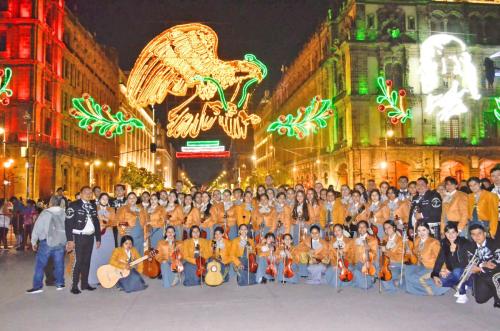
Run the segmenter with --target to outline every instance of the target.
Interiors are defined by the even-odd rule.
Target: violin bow
[[[339,290],[338,283],[339,273],[338,275],[339,258],[339,249],[338,246],[336,251],[337,259],[337,264],[335,268],[336,272],[335,279],[336,282],[335,285],[337,289],[337,291]]]
[[[407,235],[404,227],[403,229],[402,245],[402,249],[401,266],[401,271],[399,285],[401,287],[403,283],[402,284],[403,280],[404,264],[405,248],[405,239]]]
[[[378,249],[378,253],[381,258],[379,262],[379,270],[380,269],[382,268],[382,264],[380,262],[384,261],[383,260],[383,253],[381,249],[381,247],[379,244]],[[379,289],[379,294],[383,293],[382,292],[382,280],[379,273],[378,277]],[[379,271],[380,274],[380,270]]]

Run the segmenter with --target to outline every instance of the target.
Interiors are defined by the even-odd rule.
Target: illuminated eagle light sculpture
[[[167,136],[176,138],[197,137],[201,131],[209,131],[217,121],[229,137],[235,139],[246,139],[248,125],[258,124],[261,120],[259,116],[246,112],[251,93],[249,88],[259,83],[267,76],[267,67],[252,54],[246,54],[243,60],[224,61],[218,58],[217,52],[218,40],[216,33],[208,26],[197,23],[190,23],[169,28],[156,37],[143,49],[130,73],[127,84],[127,99],[134,108],[163,103],[168,94],[187,98],[168,112]],[[195,99],[199,100],[200,107],[195,103],[191,104]]]

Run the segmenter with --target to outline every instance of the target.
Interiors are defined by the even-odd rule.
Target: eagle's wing
[[[144,107],[148,105],[161,103],[169,93],[176,96],[186,96],[188,89],[201,83],[197,77],[207,75],[212,67],[221,63],[217,56],[217,35],[210,27],[197,23],[179,25],[166,30],[155,38],[143,49],[130,73],[127,84],[127,98],[133,107]]]

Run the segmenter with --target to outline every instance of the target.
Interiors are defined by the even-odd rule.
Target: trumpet
[[[479,261],[479,257],[477,256],[478,250],[476,250],[474,254],[465,269],[460,278],[460,280],[456,288],[457,290],[456,294],[459,294],[460,289],[464,283],[468,280],[472,273],[472,270],[473,266],[477,265],[478,261]]]

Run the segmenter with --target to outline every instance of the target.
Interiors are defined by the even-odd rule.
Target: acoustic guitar
[[[209,286],[213,286],[213,287],[221,285],[224,281],[224,278],[222,274],[222,268],[221,263],[217,260],[216,255],[216,246],[217,246],[215,241],[212,242],[213,254],[213,258],[207,265],[207,272],[205,276],[205,283]]]
[[[130,270],[117,268],[109,264],[102,266],[98,268],[97,273],[97,277],[100,283],[103,288],[111,288],[116,285],[118,281],[122,278],[126,278],[130,274]],[[149,254],[129,263],[129,265],[131,268],[147,259],[152,258],[158,253],[158,250],[151,250]]]

